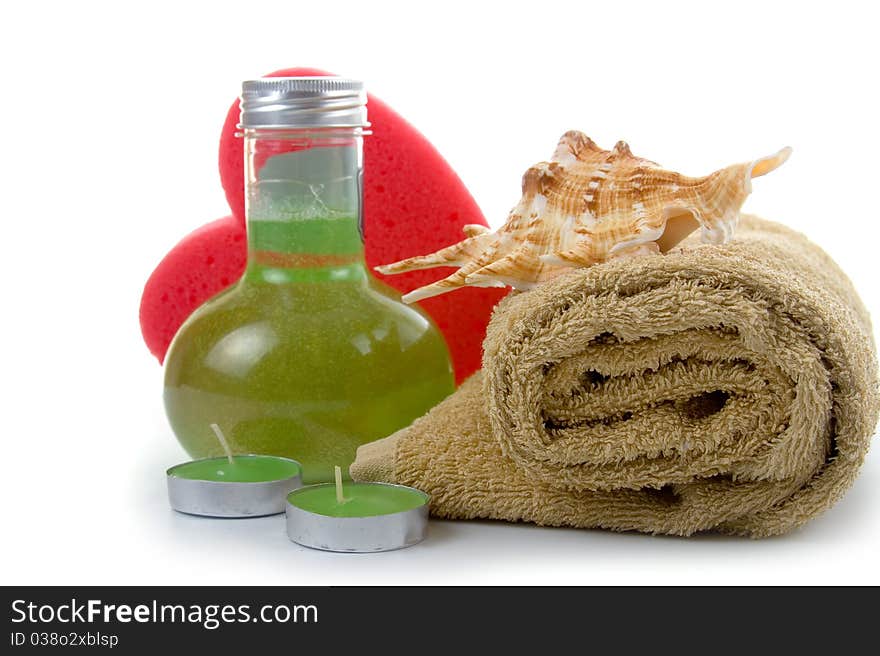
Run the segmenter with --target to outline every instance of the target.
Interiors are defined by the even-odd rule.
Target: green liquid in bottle
[[[342,146],[300,150],[270,157],[249,187],[248,219],[249,263],[244,277],[235,285],[198,308],[178,331],[166,357],[165,406],[174,432],[188,453],[199,458],[223,453],[209,425],[216,422],[225,433],[234,452],[281,455],[301,462],[305,483],[332,481],[334,464],[346,471],[358,446],[404,428],[452,392],[454,385],[447,347],[441,334],[422,310],[400,303],[398,294],[374,279],[366,270],[358,225],[360,179],[354,147]]]

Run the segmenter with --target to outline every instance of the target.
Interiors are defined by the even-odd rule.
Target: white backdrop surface
[[[0,583],[214,584],[513,583],[880,583],[880,454],[872,450],[857,484],[839,505],[803,529],[782,538],[754,541],[709,536],[688,540],[484,522],[432,522],[430,539],[416,548],[381,555],[353,556],[308,551],[287,542],[281,517],[221,522],[176,515],[166,505],[163,469],[185,458],[165,421],[161,401],[162,372],[140,338],[137,315],[141,287],[163,254],[190,230],[229,212],[217,176],[218,131],[241,80],[287,66],[314,66],[361,79],[429,137],[463,178],[492,224],[498,225],[519,196],[519,179],[525,168],[549,155],[560,133],[581,129],[605,147],[626,138],[634,152],[686,173],[700,174],[792,145],[795,153],[783,169],[757,181],[744,209],[800,229],[824,247],[850,274],[869,308],[880,315],[877,257],[878,47],[875,8],[869,2],[735,2],[547,3],[408,2],[314,3],[15,3],[6,8],[0,28],[0,116],[4,130],[0,174],[3,214],[2,421],[4,445],[0,465],[4,510]]]

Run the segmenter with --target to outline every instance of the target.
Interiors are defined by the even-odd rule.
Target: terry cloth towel
[[[735,240],[723,246],[697,244],[693,237],[669,254],[619,260],[568,273],[533,290],[508,297],[496,307],[484,344],[483,369],[417,422],[387,438],[361,447],[350,471],[356,480],[377,480],[411,485],[429,492],[434,516],[453,518],[491,518],[559,526],[590,527],[682,535],[708,530],[759,537],[784,533],[808,521],[840,499],[857,475],[878,418],[877,365],[869,315],[846,276],[821,249],[787,227],[744,215]]]

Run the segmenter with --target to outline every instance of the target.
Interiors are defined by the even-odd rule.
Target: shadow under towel
[[[806,522],[836,502],[853,482],[865,455],[878,418],[877,365],[869,316],[848,279],[824,252],[801,235],[778,224],[743,215],[736,240],[723,246],[704,245],[691,238],[673,253],[610,262],[566,274],[527,293],[511,295],[496,307],[484,345],[483,369],[428,414],[392,436],[361,447],[351,471],[356,480],[378,480],[417,486],[432,495],[431,512],[440,517],[521,520],[543,524],[686,535],[705,530],[758,537],[784,533]]]

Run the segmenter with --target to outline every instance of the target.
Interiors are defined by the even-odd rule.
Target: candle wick
[[[232,452],[228,443],[218,424],[212,423],[210,426],[221,445],[227,457],[229,464],[234,464]]]
[[[343,492],[342,481],[342,472],[340,466],[335,466],[334,469],[335,479],[336,499],[338,504],[342,504],[346,502]]]

